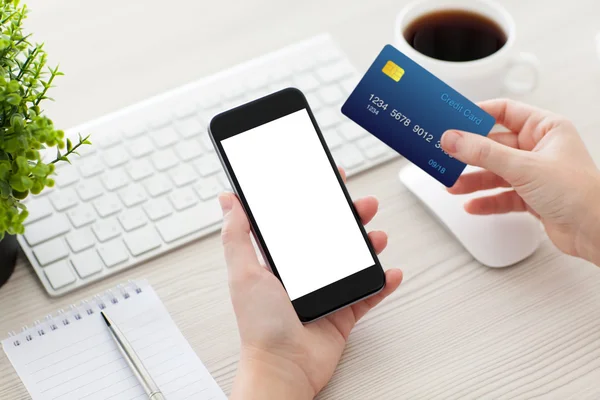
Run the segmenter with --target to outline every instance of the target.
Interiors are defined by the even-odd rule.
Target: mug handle
[[[515,70],[515,69],[524,68],[530,71],[532,78],[527,82],[512,80],[508,78],[509,74],[507,74],[504,83],[505,88],[512,94],[520,95],[530,93],[537,87],[539,75],[539,60],[534,54],[523,52],[515,56],[511,61],[508,67],[508,71]]]

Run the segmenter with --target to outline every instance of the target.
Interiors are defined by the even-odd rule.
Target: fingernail
[[[223,215],[227,214],[232,208],[232,200],[230,194],[226,193],[223,193],[219,195],[219,202],[222,209]]]
[[[454,130],[448,130],[443,134],[441,142],[444,150],[450,153],[457,153],[457,144],[462,137],[462,132]]]

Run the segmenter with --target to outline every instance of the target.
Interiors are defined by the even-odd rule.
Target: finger
[[[378,209],[378,199],[372,196],[367,197],[363,198],[356,201],[354,203],[355,208],[360,217],[363,224],[369,223],[376,214]]]
[[[232,193],[222,193],[219,198],[224,217],[221,236],[224,248],[225,258],[231,278],[238,278],[242,279],[254,269],[260,270],[260,265],[255,251],[250,238],[250,226],[246,215],[237,197]]]
[[[344,183],[346,183],[347,178],[346,175],[345,170],[341,167],[339,166],[337,167],[340,174]]]
[[[376,253],[376,254],[380,254],[385,248],[387,246],[388,238],[388,237],[386,233],[381,231],[373,231],[367,234],[371,242]]]
[[[441,141],[443,149],[451,155],[461,161],[470,165],[478,166],[488,170],[500,176],[508,182],[515,180],[522,172],[522,164],[524,163],[528,153],[523,151],[512,148],[499,143],[484,136],[467,132],[454,130],[449,130],[444,133]]]
[[[528,207],[521,197],[514,191],[508,191],[492,196],[490,196],[473,199],[465,204],[465,209],[468,213],[480,215],[499,214],[514,212],[520,212],[527,211]]]
[[[489,171],[484,170],[465,174],[460,176],[455,185],[448,189],[448,192],[455,194],[466,194],[482,190],[486,190],[501,187],[512,187],[509,183],[501,177]]]
[[[501,144],[514,148],[519,148],[518,135],[512,132],[506,131],[501,132],[497,132],[491,133],[487,137]]]
[[[477,103],[481,108],[495,118],[497,123],[502,125],[514,132],[517,133],[521,131],[530,119],[542,119],[551,113],[544,110],[510,99],[494,99]]]
[[[385,285],[381,292],[373,296],[359,302],[351,306],[354,313],[355,319],[357,321],[361,319],[367,312],[377,305],[384,299],[395,291],[399,286],[402,281],[403,277],[402,271],[398,269],[391,269],[385,272],[386,281]]]

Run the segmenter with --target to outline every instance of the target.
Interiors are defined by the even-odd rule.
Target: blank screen
[[[223,140],[222,145],[273,261],[291,300],[296,299],[362,270],[375,264],[373,258],[311,121],[306,108]]]

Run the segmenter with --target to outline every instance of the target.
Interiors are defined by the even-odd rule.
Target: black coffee
[[[503,47],[507,40],[506,34],[497,23],[486,17],[476,13],[460,10],[446,10],[427,14],[413,21],[404,31],[404,36],[410,45],[419,52],[433,58],[441,60],[459,62],[476,60],[489,56]]]

